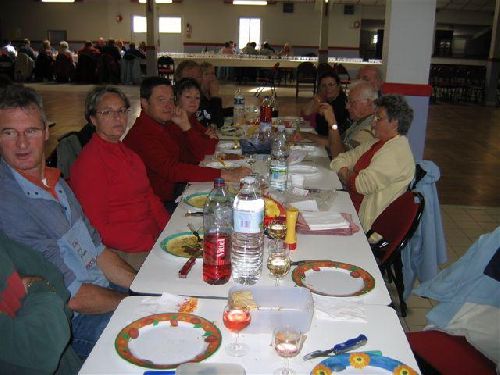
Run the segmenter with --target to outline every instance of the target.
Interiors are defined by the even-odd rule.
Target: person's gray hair
[[[126,108],[130,108],[130,104],[129,100],[125,94],[119,89],[115,87],[109,86],[97,86],[90,91],[87,95],[85,101],[85,119],[90,123],[91,121],[90,117],[96,115],[97,107],[102,98],[105,94],[110,93],[118,95],[124,103]]]
[[[398,124],[397,129],[398,133],[402,135],[407,135],[408,131],[413,120],[414,112],[412,108],[409,105],[404,97],[400,95],[385,95],[380,97],[375,101],[375,105],[379,108],[383,108],[386,112],[389,121],[397,120]]]
[[[15,109],[28,109],[34,107],[39,111],[43,125],[47,127],[47,120],[43,105],[42,97],[34,90],[20,84],[11,84],[0,88],[0,110]]]
[[[174,77],[175,81],[178,81],[183,78],[183,74],[184,70],[200,66],[196,61],[190,60],[183,60],[177,67],[175,70]]]
[[[359,90],[360,100],[368,100],[375,101],[378,97],[378,93],[371,85],[371,84],[365,81],[361,80],[355,80],[350,83],[349,88],[350,92],[351,92],[355,89]]]
[[[379,81],[383,81],[383,75],[381,70],[378,66],[372,65],[363,65],[359,70],[359,75],[361,75],[361,72],[364,70],[371,70],[375,72],[376,76],[376,77]]]

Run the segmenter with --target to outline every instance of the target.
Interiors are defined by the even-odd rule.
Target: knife
[[[191,270],[202,250],[200,248],[200,251],[194,254],[186,261],[182,267],[178,272],[178,277],[181,278],[186,278],[189,273]]]
[[[203,217],[203,212],[199,211],[199,212],[188,211],[185,213],[185,217],[190,217],[188,216],[197,217]]]
[[[358,337],[345,341],[336,345],[330,349],[324,350],[317,350],[307,354],[303,358],[303,360],[307,360],[312,359],[318,357],[324,357],[341,354],[358,348],[366,344],[367,340],[366,336],[361,333]]]

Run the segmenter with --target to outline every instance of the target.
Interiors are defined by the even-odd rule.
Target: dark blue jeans
[[[92,315],[88,314],[78,314],[72,318],[72,339],[71,344],[73,349],[82,360],[85,360],[89,355],[110,319],[114,312],[108,312],[110,313]]]
[[[72,319],[72,337],[71,344],[73,349],[79,357],[83,360],[87,358],[107,325],[114,312],[108,312],[110,313],[98,314],[76,314]],[[109,288],[122,293],[128,294],[128,290],[112,283],[111,282]]]

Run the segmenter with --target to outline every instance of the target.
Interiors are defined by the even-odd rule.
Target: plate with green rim
[[[180,232],[168,236],[160,242],[160,247],[165,251],[175,256],[180,257],[189,258],[194,255],[198,249],[200,250],[197,258],[201,258],[202,256],[203,243],[197,240],[197,239],[192,232]],[[202,239],[204,234],[200,233]]]
[[[208,197],[209,192],[200,192],[198,193],[194,193],[187,196],[183,198],[183,202],[189,206],[199,210],[203,210],[206,201]]]
[[[328,260],[318,260],[316,261],[306,261],[300,264],[292,271],[292,278],[296,285],[308,288],[312,292],[316,294],[325,296],[346,297],[361,296],[373,290],[375,286],[375,280],[372,275],[362,268],[351,264]]]
[[[115,340],[115,349],[120,357],[130,363],[139,366],[154,369],[172,369],[184,363],[203,361],[215,353],[221,345],[222,338],[219,328],[213,323],[197,315],[184,313],[163,313],[143,317],[129,324],[120,331]]]

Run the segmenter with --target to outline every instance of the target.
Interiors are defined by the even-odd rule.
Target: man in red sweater
[[[213,154],[215,150],[215,144],[208,136],[198,129],[192,128],[186,112],[175,106],[173,89],[168,79],[157,77],[147,77],[141,84],[140,93],[142,112],[125,138],[124,143],[141,157],[145,165],[154,191],[165,204],[166,208],[171,212],[175,207],[175,200],[179,192],[176,191],[176,183],[211,181],[217,177],[222,177],[227,181],[238,181],[243,177],[251,173],[249,168],[238,168],[230,170],[222,170],[198,166],[199,162],[204,159],[205,155]]]

